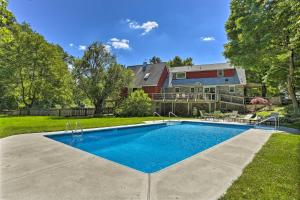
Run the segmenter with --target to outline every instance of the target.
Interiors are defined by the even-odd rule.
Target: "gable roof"
[[[199,65],[187,66],[173,67],[169,69],[171,73],[182,72],[201,71],[217,70],[230,69],[234,69],[234,65],[233,67],[230,63],[216,63],[214,64],[207,64]]]
[[[128,66],[128,69],[130,69],[134,72],[135,76],[133,87],[140,88],[144,86],[157,86],[163,71],[166,66],[166,63],[164,62],[160,63],[154,64],[147,64],[147,65],[144,70],[142,65]],[[147,73],[148,75],[149,73],[148,78],[145,77]]]

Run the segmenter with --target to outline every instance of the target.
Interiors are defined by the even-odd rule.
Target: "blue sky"
[[[108,49],[117,56],[118,62],[122,64],[129,65],[139,64],[153,56],[159,56],[163,61],[167,61],[177,55],[184,57],[192,57],[195,64],[199,64],[225,62],[225,58],[222,54],[223,50],[223,44],[226,43],[226,36],[224,24],[229,15],[229,8],[230,0],[113,0],[10,0],[8,8],[13,12],[19,22],[25,21],[31,25],[33,29],[41,34],[50,42],[59,44],[70,54],[76,56],[82,56],[84,47],[95,41],[99,41],[106,44]]]

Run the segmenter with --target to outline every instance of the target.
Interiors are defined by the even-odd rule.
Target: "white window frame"
[[[217,70],[217,76],[220,77],[224,77],[224,70]],[[218,73],[221,72],[221,75]]]
[[[215,92],[216,94],[216,86],[207,86],[203,87],[203,93],[211,93],[210,90],[210,88],[214,88],[215,90],[214,94]],[[207,88],[209,88],[209,92],[205,92],[206,87]]]
[[[217,98],[217,90],[216,92],[217,87],[215,86],[207,86],[203,87],[203,95],[205,100],[215,101]],[[215,92],[213,93],[210,92],[210,88],[214,88],[215,90]],[[209,88],[209,92],[206,93],[205,90],[207,88]],[[212,98],[213,94],[215,98],[214,99]]]
[[[190,88],[190,93],[196,93],[195,92],[195,88],[193,87]],[[194,91],[192,92],[192,88]]]
[[[174,73],[176,74],[176,79],[186,79],[186,73],[184,72],[178,72]],[[177,75],[179,74],[184,74],[184,77],[179,78]]]
[[[175,93],[180,93],[180,88],[179,87],[175,87]],[[176,91],[178,88],[178,92]]]
[[[229,93],[235,93],[236,90],[235,85],[231,85],[230,87],[229,85]],[[233,91],[231,91],[231,88],[233,88]]]

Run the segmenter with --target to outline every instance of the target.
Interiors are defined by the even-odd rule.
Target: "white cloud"
[[[111,38],[110,41],[114,42],[118,42],[120,40],[116,38]]]
[[[110,42],[107,43],[110,44],[113,48],[118,49],[130,49],[129,42],[129,40],[124,39],[112,38],[111,37]]]
[[[138,22],[130,20],[131,19],[126,19],[126,21],[128,24],[129,28],[134,29],[141,29],[145,31],[141,34],[144,35],[146,35],[148,33],[152,30],[159,27],[158,23],[155,21],[148,21],[142,24],[139,24]]]
[[[215,39],[215,38],[211,36],[209,37],[201,37],[201,40],[207,42],[216,40]]]
[[[72,43],[70,43],[69,46],[72,47],[75,45]]]
[[[111,46],[107,44],[104,44],[105,49],[107,52],[111,52]]]
[[[79,45],[78,49],[80,50],[84,50],[82,51],[86,50],[86,46],[84,45]]]

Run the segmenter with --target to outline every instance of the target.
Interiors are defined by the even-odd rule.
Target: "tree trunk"
[[[267,92],[267,88],[265,83],[262,83],[261,92],[262,97],[264,97],[265,99]]]
[[[101,115],[103,111],[103,100],[98,100],[97,102],[96,100],[95,107],[94,115],[97,116]]]
[[[295,94],[294,83],[294,71],[295,67],[294,62],[294,51],[292,50],[291,52],[289,65],[289,69],[287,79],[287,87],[290,98],[291,98],[294,110],[294,112],[297,112],[299,107],[297,99]]]

